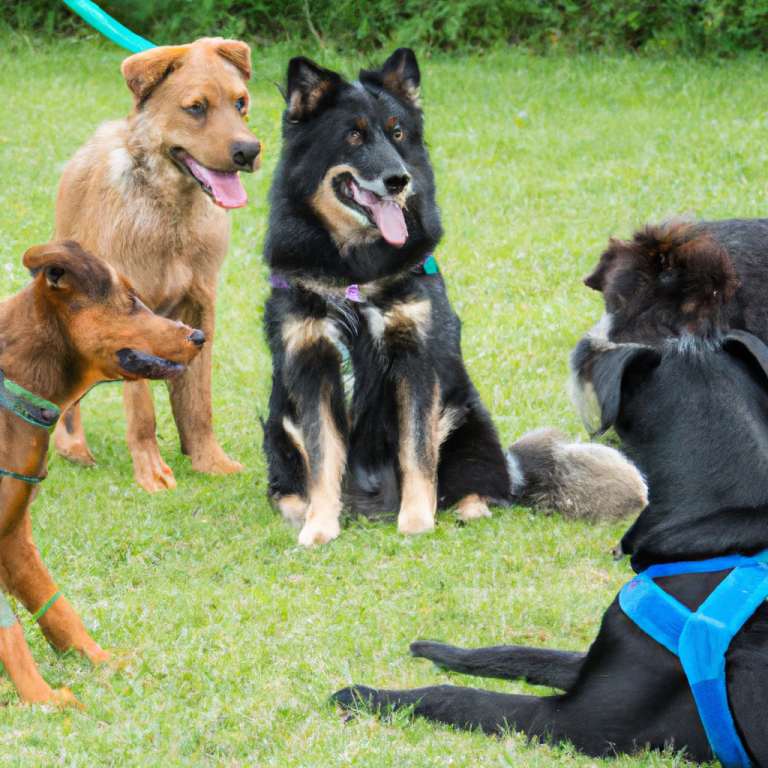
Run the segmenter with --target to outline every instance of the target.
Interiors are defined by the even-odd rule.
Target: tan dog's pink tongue
[[[370,209],[382,236],[388,243],[399,246],[404,244],[408,236],[408,232],[402,210],[398,204],[392,201],[381,199],[370,191],[359,187],[353,181],[352,186],[353,196],[357,203]]]
[[[182,158],[194,176],[203,184],[210,188],[215,202],[220,206],[227,209],[239,208],[245,206],[248,202],[248,197],[237,172],[229,173],[216,171],[206,168],[198,163],[190,155],[186,154]]]

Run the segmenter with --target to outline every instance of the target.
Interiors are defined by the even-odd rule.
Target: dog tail
[[[648,504],[646,483],[637,468],[617,450],[597,443],[566,443],[561,433],[553,429],[540,429],[527,434],[511,445],[506,453],[515,503],[544,512],[560,511],[566,518],[595,522],[615,520],[639,513]]]

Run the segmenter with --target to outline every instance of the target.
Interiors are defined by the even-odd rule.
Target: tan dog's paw
[[[217,444],[212,450],[203,452],[201,456],[191,457],[192,468],[194,471],[214,475],[226,475],[238,473],[244,470],[244,466],[238,462],[230,459]]]
[[[56,707],[60,709],[79,709],[85,711],[87,708],[83,703],[79,701],[69,688],[65,687],[61,687],[57,691],[53,691],[49,700],[40,703],[47,705]]]
[[[480,518],[488,518],[492,517],[492,513],[483,499],[476,494],[471,494],[460,501],[456,509],[456,513],[460,520],[467,521]]]
[[[398,516],[398,532],[402,534],[417,534],[427,532],[433,530],[435,526],[434,516],[427,507],[420,510],[401,510]]]
[[[62,437],[55,436],[54,443],[57,454],[69,462],[79,466],[90,467],[96,467],[96,462],[89,449],[86,443],[79,439],[71,438],[65,433]]]
[[[155,451],[137,452],[133,453],[134,471],[136,481],[139,486],[149,493],[173,489],[177,486],[177,482],[171,469],[162,459],[155,448]]]
[[[298,542],[300,546],[311,547],[316,544],[326,544],[340,536],[340,526],[338,518],[331,520],[307,520],[299,535]]]

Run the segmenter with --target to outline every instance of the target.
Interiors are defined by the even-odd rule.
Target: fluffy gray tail
[[[561,433],[553,429],[541,429],[527,434],[510,446],[507,457],[515,503],[544,512],[559,511],[567,518],[594,522],[614,520],[639,513],[647,504],[647,486],[640,472],[619,451],[597,443],[565,443]]]

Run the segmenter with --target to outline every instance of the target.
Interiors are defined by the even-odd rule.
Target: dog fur
[[[433,529],[436,509],[455,507],[460,520],[490,516],[489,503],[509,504],[525,491],[525,481],[512,486],[506,457],[490,417],[466,371],[461,352],[461,325],[449,302],[442,275],[425,273],[422,263],[438,244],[442,233],[433,172],[423,137],[423,114],[419,104],[420,73],[414,53],[400,48],[377,70],[362,70],[354,83],[304,58],[293,59],[288,66],[282,152],[270,194],[271,207],[264,256],[276,284],[265,306],[265,327],[274,366],[269,416],[264,425],[264,447],[268,462],[269,494],[288,520],[302,526],[298,543],[308,546],[329,542],[340,535],[339,517],[345,504],[355,512],[375,517],[396,513],[401,533],[417,533]],[[587,502],[580,494],[547,494],[546,482],[588,483],[590,478],[572,476],[592,471],[595,462],[584,463],[585,451],[573,450],[582,463],[574,462],[570,477],[551,472],[535,493],[525,497],[532,503],[569,504],[582,509]],[[519,449],[523,458],[537,446],[559,467],[564,454],[558,442],[532,439]],[[341,364],[347,354],[354,372],[354,390],[348,404]],[[345,298],[349,285],[360,291],[362,303]],[[537,470],[525,461],[525,476],[533,478]]]
[[[0,304],[0,367],[8,379],[58,406],[63,413],[98,382],[123,379],[135,380],[142,376],[167,379],[182,374],[187,364],[199,354],[205,335],[181,323],[155,316],[141,301],[135,290],[106,263],[88,254],[75,242],[62,241],[29,248],[22,261],[33,275],[32,283],[12,298]],[[4,590],[18,599],[33,614],[57,591],[33,541],[29,509],[39,486],[4,476],[0,481],[0,581]],[[82,706],[66,687],[54,692],[38,673],[19,622],[0,628],[0,661],[16,687],[22,701]],[[48,429],[27,422],[4,408],[0,408],[0,468],[28,476],[45,476],[49,438]],[[72,647],[96,664],[110,657],[90,636],[68,601],[62,595],[37,622],[51,645],[63,651]]]
[[[587,286],[603,293],[607,316],[606,324],[607,338],[612,341],[656,344],[668,338],[686,335],[698,338],[715,338],[732,330],[746,330],[768,343],[768,313],[765,309],[768,292],[768,219],[708,221],[689,221],[672,218],[655,225],[647,225],[636,233],[630,242],[613,238],[592,273],[583,279]]]
[[[575,350],[572,363],[578,385],[594,393],[604,430],[612,424],[649,482],[650,502],[620,544],[638,570],[654,563],[694,560],[735,553],[751,555],[768,548],[768,348],[758,339],[741,331],[714,342],[670,340],[664,347],[613,343],[587,337]],[[459,673],[524,681],[559,689],[564,692],[542,697],[506,694],[447,685],[402,691],[353,686],[336,693],[333,698],[346,709],[364,708],[384,712],[412,706],[414,714],[457,727],[502,735],[508,728],[545,741],[568,742],[589,755],[606,757],[647,748],[685,750],[686,759],[709,762],[714,759],[687,680],[678,658],[638,628],[614,600],[604,615],[598,635],[587,653],[509,646],[467,650],[432,642],[413,642],[411,652]],[[768,766],[768,737],[762,712],[768,703],[768,606],[764,602],[733,640],[726,656],[728,698],[738,731],[753,765]],[[692,610],[697,609],[729,571],[680,575],[658,579],[657,584]]]
[[[190,45],[153,48],[125,59],[121,69],[135,101],[128,118],[103,124],[70,161],[64,171],[57,201],[55,237],[75,240],[127,277],[153,312],[202,328],[209,342],[200,356],[183,376],[169,384],[171,403],[184,454],[189,455],[194,470],[216,474],[241,471],[241,465],[226,456],[215,439],[212,420],[211,373],[217,275],[228,250],[229,222],[225,211],[214,202],[215,188],[196,179],[188,158],[193,159],[197,173],[223,172],[237,186],[236,171],[255,171],[260,165],[259,144],[244,123],[249,98],[245,83],[250,77],[250,49],[245,43],[217,38],[199,40]],[[176,487],[175,477],[158,452],[152,396],[146,380],[125,383],[124,398],[128,428],[127,438],[138,484],[149,492]],[[77,407],[58,425],[53,438],[58,453],[74,463],[93,465]]]

